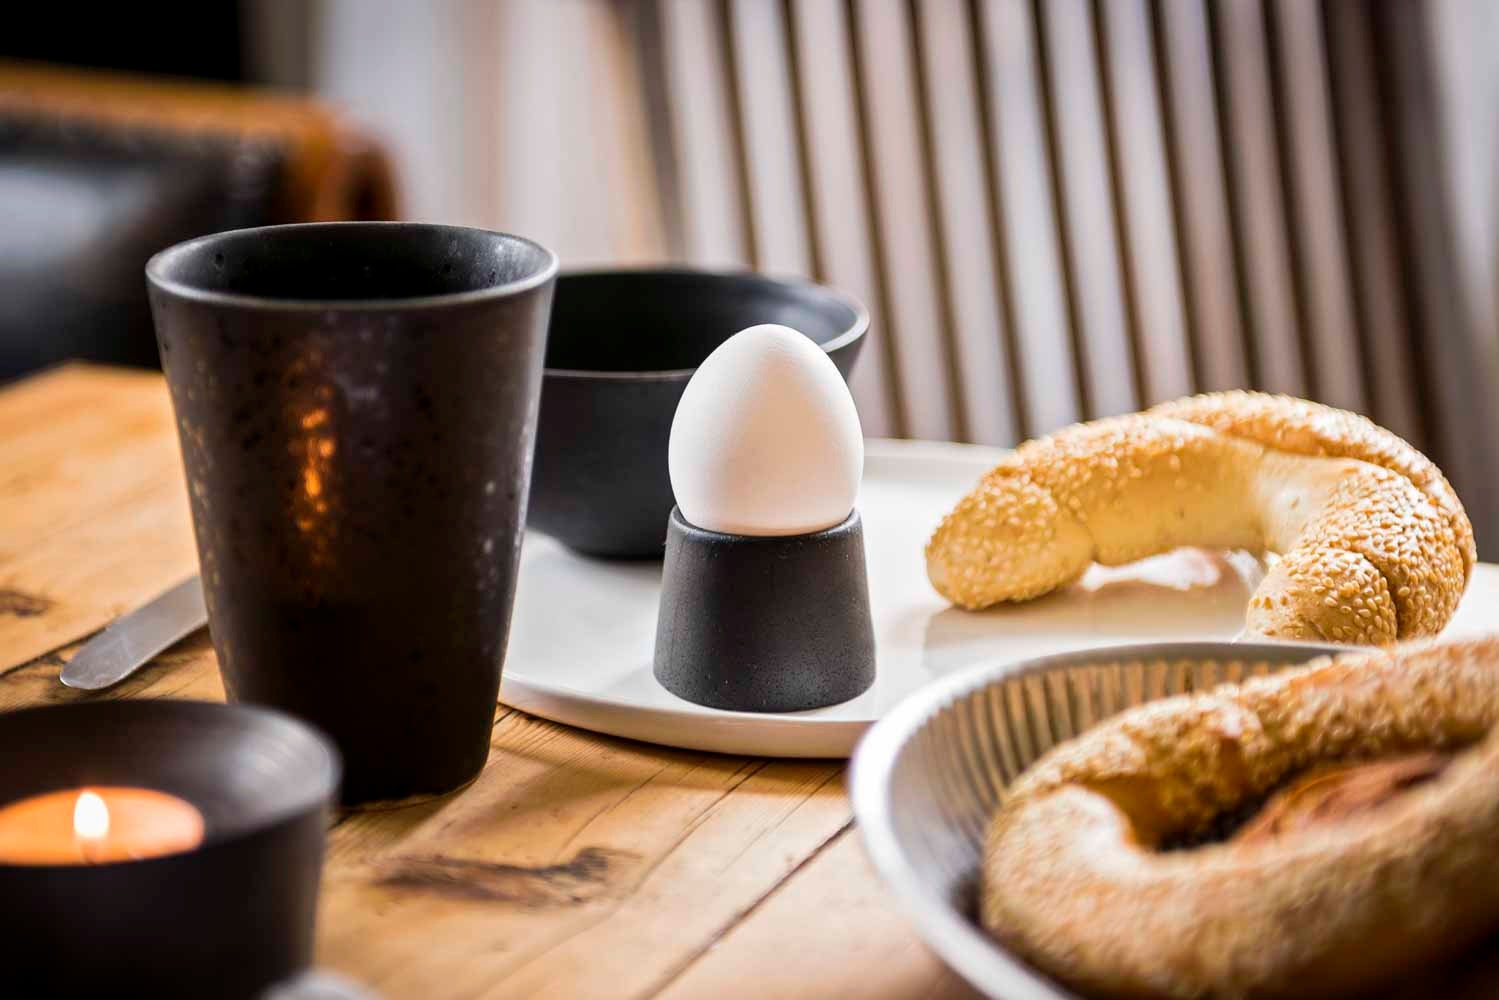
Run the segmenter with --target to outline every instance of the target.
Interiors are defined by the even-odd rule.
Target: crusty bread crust
[[[1364,418],[1302,400],[1243,391],[1190,397],[1140,414],[1080,424],[1022,445],[994,468],[939,526],[927,546],[928,575],[938,591],[960,606],[974,609],[1039,596],[1075,581],[1093,561],[1115,566],[1186,544],[1281,554],[1252,598],[1246,624],[1250,635],[1374,644],[1438,633],[1456,609],[1475,560],[1471,524],[1452,489],[1435,465],[1408,444]]]
[[[1425,643],[1348,656],[1210,692],[1164,700],[1125,713],[1054,749],[1018,778],[988,832],[981,872],[981,918],[986,928],[1041,969],[1095,994],[1125,997],[1332,997],[1364,992],[1400,973],[1453,956],[1499,925],[1499,636],[1457,643]],[[1287,833],[1164,853],[1154,849],[1162,841],[1198,830],[1321,762],[1387,758],[1426,749],[1459,751],[1437,777],[1364,814]]]

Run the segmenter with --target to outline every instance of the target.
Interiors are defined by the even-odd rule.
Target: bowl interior
[[[559,278],[554,299],[545,365],[548,370],[599,373],[690,372],[730,335],[751,325],[773,323],[793,327],[830,350],[858,337],[868,320],[859,304],[830,289],[795,280],[776,279],[754,274],[663,270],[657,271],[621,270],[565,274]]]
[[[204,815],[207,844],[254,831],[310,809],[327,807],[339,779],[339,761],[331,744],[308,727],[280,713],[244,706],[185,701],[121,700],[43,707],[0,715],[0,759],[27,762],[26,767],[0,768],[0,804],[47,791],[93,785],[139,786],[167,792],[193,803]]]
[[[985,831],[1009,784],[1044,752],[1126,709],[1167,696],[1204,690],[1307,662],[1316,656],[1347,652],[1350,648],[1288,643],[1201,643],[1152,644],[1075,652],[962,675],[918,693],[873,728],[856,753],[852,791],[855,810],[876,867],[897,892],[930,945],[975,986],[993,996],[1064,998],[1072,995],[1008,953],[975,923],[978,872]]]

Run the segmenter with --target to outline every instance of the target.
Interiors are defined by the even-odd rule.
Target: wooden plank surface
[[[700,959],[670,983],[661,995],[672,1000],[731,995],[736,984],[753,983],[758,997],[795,997],[815,990],[823,996],[891,1000],[903,997],[965,997],[977,995],[912,937],[903,917],[896,913],[883,886],[877,882],[855,830],[846,830],[810,859],[796,878],[783,884]],[[797,928],[797,948],[786,948],[788,926]],[[834,953],[844,957],[834,964],[826,960]],[[885,975],[869,976],[870,969],[881,969]]]
[[[33,659],[93,630],[197,570],[174,426],[164,382],[158,376],[68,366],[0,391],[0,575],[0,671]]]
[[[631,996],[965,996],[967,990],[920,944],[869,869],[852,823],[841,763],[821,761],[763,761],[655,747],[570,729],[498,706],[488,765],[478,781],[460,794],[414,808],[343,815],[331,831],[319,921],[318,960],[388,997]],[[147,539],[176,540],[192,558],[175,443],[159,377],[74,366],[0,392],[0,467],[6,470],[0,564],[9,578],[56,599],[31,617],[9,615],[0,636],[0,710],[101,697],[224,697],[206,633],[184,641],[116,689],[92,696],[61,687],[56,675],[89,630],[180,576],[183,566],[145,549]],[[79,471],[78,463],[109,463],[114,450],[140,457],[143,486],[134,490]],[[70,512],[51,533],[35,528],[45,510]],[[99,570],[133,558],[147,567],[131,574]],[[128,480],[135,466],[122,460],[113,473]],[[45,629],[25,624],[56,613]]]

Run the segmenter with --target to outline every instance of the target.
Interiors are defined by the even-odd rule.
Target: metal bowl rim
[[[1286,659],[1282,654],[1297,650],[1307,654],[1300,664],[1321,657],[1357,651],[1363,647],[1294,641],[1239,642],[1190,640],[1100,646],[974,667],[937,681],[912,694],[870,728],[857,747],[850,764],[849,795],[862,838],[872,864],[905,909],[927,945],[966,980],[986,992],[1013,1000],[1079,1000],[1006,950],[942,899],[909,863],[892,830],[889,780],[896,760],[909,742],[936,714],[960,698],[1004,680],[1102,661],[1172,659]]]

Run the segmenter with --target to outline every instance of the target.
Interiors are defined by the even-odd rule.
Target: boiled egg
[[[728,534],[770,536],[808,534],[841,524],[854,509],[863,466],[863,439],[857,410],[844,379],[825,351],[808,337],[787,326],[768,324],[748,328],[727,339],[699,367],[687,385],[674,417],[669,444],[670,478],[682,518],[702,529]]]

